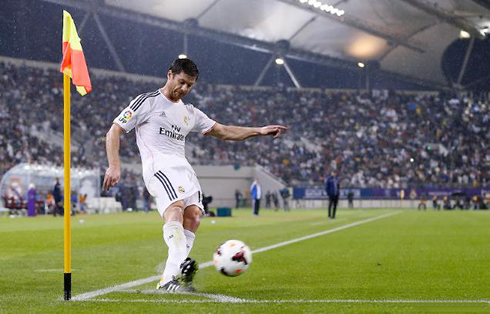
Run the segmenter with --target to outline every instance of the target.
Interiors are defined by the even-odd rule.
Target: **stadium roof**
[[[344,0],[328,2],[324,1],[277,0],[273,1],[257,0],[180,0],[177,5],[171,0],[106,0],[106,5],[117,6],[179,22],[195,19],[201,27],[271,43],[287,40],[292,48],[353,62],[374,60],[379,61],[382,69],[409,76],[444,84],[446,80],[440,66],[443,53],[450,43],[459,37],[461,29],[473,36],[484,37],[484,29],[490,27],[490,4],[483,0],[474,1],[426,0]],[[321,4],[331,5],[339,10],[333,15],[331,7],[321,7]]]
[[[101,0],[97,8],[103,13],[129,18],[187,33],[195,34],[263,51],[284,53],[286,57],[350,68],[356,67],[358,62],[364,62],[401,78],[418,80],[437,86],[448,85],[441,67],[442,56],[447,47],[465,31],[472,38],[484,38],[490,26],[490,1],[486,0],[373,0],[341,0],[329,2],[322,0],[181,0]],[[78,6],[84,1],[63,0],[46,0]]]

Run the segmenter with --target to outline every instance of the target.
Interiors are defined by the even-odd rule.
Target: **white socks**
[[[166,223],[163,227],[163,237],[168,247],[168,257],[166,262],[166,266],[161,279],[161,283],[164,284],[172,280],[174,276],[178,276],[180,273],[180,266],[182,262],[186,259],[189,250],[187,248],[188,241],[188,237],[185,233],[183,227],[181,223],[174,221]],[[192,248],[192,243],[190,247]]]
[[[184,232],[186,239],[187,245],[186,243],[187,252],[187,256],[189,256],[190,252],[192,249],[195,238],[195,234],[192,232],[188,230],[184,230]]]

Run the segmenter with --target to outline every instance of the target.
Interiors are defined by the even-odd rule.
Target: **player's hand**
[[[277,125],[268,125],[270,126],[265,126],[260,128],[260,135],[267,136],[273,136],[273,138],[277,138],[278,137],[289,128],[285,127],[287,126]]]
[[[106,171],[104,179],[103,186],[102,185],[103,190],[108,190],[110,187],[118,184],[120,179],[120,168],[110,167]]]

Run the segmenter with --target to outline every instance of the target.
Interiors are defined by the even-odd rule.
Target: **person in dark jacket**
[[[59,214],[63,214],[62,193],[61,186],[59,180],[59,178],[56,178],[55,187],[54,185],[53,191],[53,195],[55,203],[54,211],[53,212],[53,216],[55,216]]]
[[[353,202],[354,198],[354,194],[352,190],[350,190],[347,194],[348,203],[348,207],[350,208],[354,208],[354,204]]]
[[[340,187],[339,180],[335,171],[331,171],[331,176],[329,176],[325,182],[325,187],[327,194],[329,198],[328,214],[328,218],[335,219],[336,211],[340,193]]]

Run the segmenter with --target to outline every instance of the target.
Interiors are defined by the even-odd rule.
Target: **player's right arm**
[[[139,124],[144,122],[147,118],[147,109],[146,100],[151,96],[156,95],[157,91],[150,93],[142,94],[138,96],[130,102],[129,106],[124,109],[113,121],[113,123],[109,131],[106,136],[106,149],[109,166],[104,177],[103,189],[108,189],[112,186],[118,184],[120,179],[120,158],[119,154],[120,142],[120,136],[124,133],[129,132]]]
[[[103,189],[106,190],[112,186],[118,184],[120,177],[120,159],[119,155],[120,141],[120,136],[124,133],[124,129],[114,122],[106,135],[106,149],[109,166],[105,174],[103,185]]]
[[[223,125],[219,123],[215,123],[211,129],[205,133],[206,136],[213,136],[225,140],[241,141],[251,137],[258,136],[273,136],[273,138],[277,138],[284,132],[287,130],[287,127],[280,125],[270,125],[262,127],[247,127],[228,125]]]

